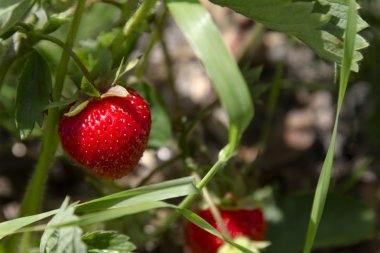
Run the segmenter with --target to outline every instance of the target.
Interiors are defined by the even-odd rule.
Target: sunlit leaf
[[[41,238],[40,245],[40,253],[86,253],[86,248],[85,244],[81,240],[81,236],[82,232],[80,228],[76,226],[69,226],[71,227],[54,228],[46,229],[43,234]],[[69,206],[69,198],[66,198],[60,208],[58,212],[52,219],[48,224],[48,226],[53,226],[65,222],[66,222],[78,219],[74,214],[75,206]]]
[[[320,57],[336,63],[341,64],[343,53],[343,36],[347,21],[347,17],[348,1],[332,0],[312,0],[306,1],[284,0],[211,0],[211,2],[230,8],[250,18],[263,24],[267,27],[296,37],[312,48]],[[360,35],[356,35],[355,44],[355,51],[351,68],[357,71],[358,67],[357,62],[363,58],[360,52],[356,51],[369,45]],[[359,31],[367,27],[367,23],[357,16],[357,30]]]
[[[51,211],[31,216],[23,217],[16,219],[7,221],[0,223],[0,240],[6,236],[13,233],[22,228],[32,224],[38,221],[42,220],[55,214],[59,211],[57,210],[53,210]]]
[[[331,139],[325,159],[323,163],[314,198],[313,205],[311,212],[310,219],[305,242],[304,253],[308,253],[311,252],[314,240],[317,233],[319,224],[323,213],[331,179],[337,136],[338,131],[339,117],[342,107],[344,98],[350,75],[352,63],[354,58],[355,40],[357,33],[357,15],[356,2],[353,0],[349,0],[349,8],[347,11],[347,17],[346,28],[344,36],[344,52],[341,64],[339,83],[339,90],[337,108],[334,126]]]
[[[168,181],[157,184],[141,187],[125,191],[110,195],[87,202],[82,204],[78,206],[76,210],[79,212],[90,212],[123,206],[133,205],[147,201],[157,201],[199,193],[193,182],[194,181],[193,177],[187,177]]]
[[[169,0],[167,4],[170,12],[186,37],[195,53],[201,61],[215,88],[222,103],[228,114],[229,120],[229,141],[230,145],[226,154],[229,155],[236,147],[243,132],[253,117],[253,106],[246,83],[235,61],[226,47],[222,39],[220,34],[206,9],[197,0]]]

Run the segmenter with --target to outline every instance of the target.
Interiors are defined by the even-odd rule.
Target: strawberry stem
[[[44,190],[47,179],[50,166],[53,160],[58,145],[57,126],[60,113],[59,108],[49,108],[42,143],[42,149],[37,163],[36,168],[28,185],[26,191],[20,211],[20,216],[31,215],[37,213],[40,209]],[[57,70],[55,78],[55,85],[52,92],[53,101],[57,101],[60,99],[66,74],[67,74],[68,64],[70,56],[66,51],[63,51],[61,57]],[[78,2],[66,41],[67,47],[71,48],[74,44],[85,5],[85,0],[78,0]],[[25,232],[21,243],[20,252],[28,252],[29,250],[30,234]]]
[[[127,38],[131,35],[132,32],[136,30],[136,29],[142,21],[146,18],[147,14],[149,14],[151,10],[154,6],[156,4],[157,0],[145,0],[138,9],[132,17],[128,20],[123,29],[124,36]]]
[[[31,36],[39,39],[49,41],[57,45],[63,49],[73,60],[81,70],[83,74],[88,81],[94,88],[95,90],[95,85],[93,80],[89,71],[86,67],[81,61],[77,55],[72,49],[72,48],[65,43],[58,39],[54,37],[48,35],[37,33],[30,33]]]

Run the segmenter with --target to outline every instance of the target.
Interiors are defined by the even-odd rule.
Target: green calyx
[[[124,98],[128,96],[130,94],[129,93],[126,88],[123,87],[119,85],[115,85],[117,86],[112,86],[109,90],[100,96],[100,100],[101,99],[108,97],[120,97]],[[88,105],[91,100],[91,98],[83,101],[80,100],[73,105],[69,111],[63,115],[67,117],[72,117],[78,114]]]

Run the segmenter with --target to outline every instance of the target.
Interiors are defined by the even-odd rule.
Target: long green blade
[[[115,194],[100,198],[75,206],[75,212],[82,212],[107,211],[112,209],[116,209],[121,207],[125,208],[131,206],[137,206],[146,202],[155,202],[168,199],[185,196],[198,193],[198,191],[193,182],[194,181],[193,177],[187,177],[138,188],[133,189],[121,192]],[[24,217],[0,223],[0,239],[8,235],[15,233],[19,230],[31,224],[46,218],[57,213],[58,209],[36,215]],[[144,209],[137,209],[138,213]],[[101,217],[102,220],[109,216]],[[115,211],[111,211],[112,214]]]
[[[235,61],[226,47],[210,15],[204,7],[195,0],[169,0],[167,4],[170,12],[186,37],[195,53],[203,64],[207,73],[211,79],[214,87],[222,103],[228,114],[230,127],[229,130],[229,135],[230,151],[236,147],[242,133],[248,125],[253,116],[253,104],[245,81]]]
[[[347,25],[345,33],[344,46],[344,52],[340,74],[339,90],[337,110],[333,131],[330,144],[328,150],[325,160],[323,164],[315,195],[305,243],[304,253],[309,253],[311,251],[318,228],[323,212],[329,187],[332,169],[335,150],[339,116],[342,106],[349,78],[351,65],[353,57],[355,38],[357,31],[356,27],[357,15],[356,4],[354,0],[350,0],[347,15]]]
[[[121,205],[117,208],[110,209],[103,211],[91,214],[85,215],[81,217],[74,221],[67,222],[59,224],[55,224],[52,228],[64,227],[69,226],[82,226],[89,225],[114,219],[125,216],[154,209],[161,208],[171,208],[175,209],[182,215],[191,222],[203,229],[225,241],[237,248],[244,253],[252,253],[250,250],[240,245],[225,237],[217,230],[201,217],[194,213],[189,210],[174,205],[159,201],[147,201],[147,202],[136,204],[137,205],[125,206]]]

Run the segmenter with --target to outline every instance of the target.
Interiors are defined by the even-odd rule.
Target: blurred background
[[[302,247],[313,193],[329,142],[335,115],[338,87],[334,81],[334,66],[320,59],[308,48],[298,41],[283,34],[263,28],[246,18],[227,9],[205,2],[227,45],[238,62],[247,81],[255,104],[255,117],[245,134],[236,157],[217,177],[210,186],[213,196],[221,202],[227,198],[242,205],[263,207],[268,221],[268,239],[275,245],[265,252],[297,253]],[[84,201],[119,190],[189,175],[192,170],[180,160],[176,140],[180,137],[181,122],[194,120],[200,112],[206,108],[204,116],[189,135],[186,144],[187,153],[199,164],[197,171],[203,174],[216,159],[220,148],[227,142],[227,118],[205,72],[177,26],[169,15],[162,27],[163,41],[154,45],[143,74],[159,94],[171,123],[170,131],[171,140],[164,146],[146,151],[138,168],[130,175],[113,183],[100,181],[88,175],[74,164],[59,150],[51,170],[44,203],[45,210],[57,208],[67,194],[74,200]],[[371,45],[364,50],[359,73],[352,74],[341,116],[331,190],[317,243],[318,252],[375,253],[380,252],[380,225],[378,221],[380,206],[380,85],[380,0],[360,0],[362,18],[371,25],[361,33]],[[16,218],[25,189],[39,154],[41,129],[37,129],[25,143],[20,141],[14,123],[14,96],[18,70],[15,66],[7,76],[0,92],[0,221]],[[148,240],[148,235],[162,219],[168,215],[167,209],[151,213],[145,213],[100,225],[100,228],[117,229],[128,234],[139,247],[138,252],[185,252],[181,221],[179,221],[160,239]],[[89,49],[100,33],[110,29],[117,20],[118,11],[100,3],[89,8],[84,18],[77,45],[79,51]],[[40,44],[54,67],[59,56],[57,48]],[[150,34],[146,31],[131,54],[141,54],[147,46]],[[71,1],[57,1],[57,8],[67,8]],[[57,37],[66,32],[64,28],[56,32]]]

